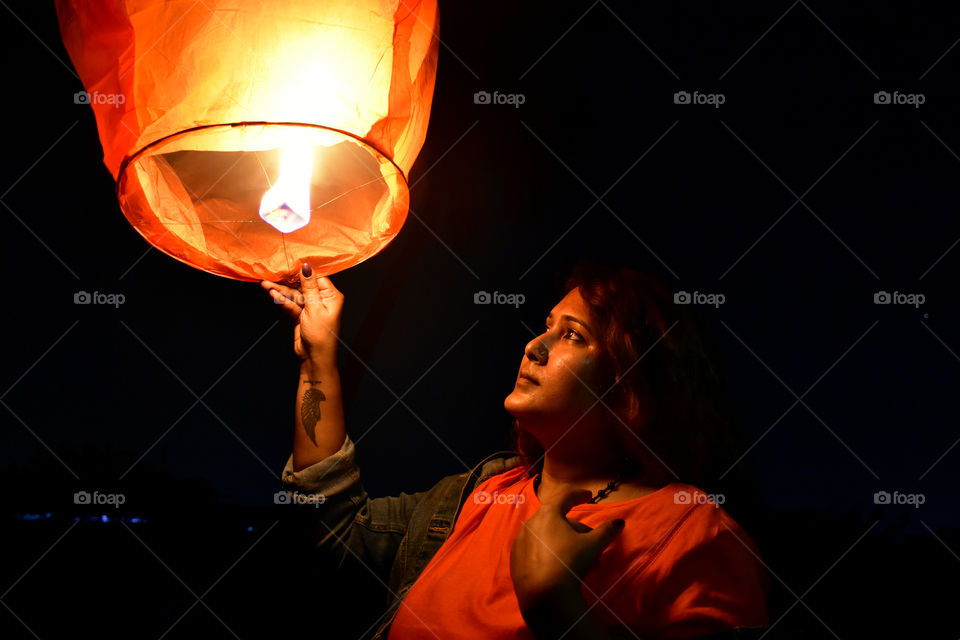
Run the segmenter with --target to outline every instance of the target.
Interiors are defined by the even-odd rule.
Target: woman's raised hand
[[[294,349],[301,361],[325,365],[335,365],[340,327],[340,321],[344,297],[328,277],[313,274],[310,265],[304,262],[300,274],[301,286],[299,290],[266,280],[261,281],[261,286],[267,290],[273,299],[278,304],[297,322],[294,332]]]
[[[524,620],[551,608],[553,602],[560,603],[571,595],[580,594],[580,584],[596,566],[603,551],[623,529],[624,521],[620,519],[612,520],[592,528],[576,520],[569,520],[566,515],[572,507],[590,500],[592,492],[585,490],[567,492],[557,500],[545,503],[522,525],[512,544],[510,559],[511,577]]]

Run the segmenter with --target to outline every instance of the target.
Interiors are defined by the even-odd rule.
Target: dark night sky
[[[365,485],[373,496],[422,490],[507,445],[508,417],[501,402],[512,387],[523,346],[555,302],[558,281],[582,255],[607,256],[654,272],[682,290],[724,293],[726,304],[705,314],[716,330],[754,445],[748,455],[758,474],[764,504],[773,509],[857,512],[885,527],[904,517],[911,532],[960,523],[956,512],[960,430],[955,405],[960,377],[960,337],[956,296],[960,130],[957,121],[960,20],[942,5],[758,3],[749,7],[682,3],[461,3],[441,2],[440,61],[429,134],[412,174],[412,212],[402,232],[380,255],[332,278],[345,297],[341,359],[349,435],[358,443]],[[48,486],[84,486],[105,469],[208,485],[220,504],[270,504],[291,445],[296,374],[291,325],[257,285],[219,278],[179,263],[147,245],[120,213],[89,107],[72,102],[81,87],[60,41],[53,3],[22,3],[0,11],[12,63],[5,66],[5,145],[0,218],[5,286],[0,467],[14,478],[40,478]],[[922,508],[873,505],[873,493],[882,490],[925,494]],[[77,290],[124,294],[121,308],[73,305]],[[923,293],[921,307],[873,305],[875,291]],[[479,290],[524,294],[522,307],[474,305]],[[877,91],[924,94],[923,106],[873,104]],[[524,94],[523,106],[474,104],[476,91]],[[674,104],[677,91],[724,94],[723,106]]]

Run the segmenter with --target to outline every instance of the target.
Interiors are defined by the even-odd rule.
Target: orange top
[[[754,542],[724,510],[691,484],[673,483],[645,496],[619,502],[575,505],[566,516],[592,527],[619,517],[625,520],[625,528],[601,554],[599,564],[586,577],[580,591],[592,613],[610,633],[626,633],[624,625],[643,638],[684,638],[704,635],[736,626],[768,626],[766,603],[769,580]],[[389,631],[389,640],[492,638],[534,639],[521,616],[510,574],[510,545],[522,524],[541,506],[525,468],[521,466],[487,479],[468,497],[449,536],[406,594]]]

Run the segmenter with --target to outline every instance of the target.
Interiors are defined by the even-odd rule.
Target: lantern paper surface
[[[121,211],[149,243],[173,257],[205,271],[236,279],[291,281],[305,259],[322,275],[338,272],[375,255],[395,237],[405,221],[409,200],[406,178],[424,142],[434,87],[438,49],[436,0],[274,0],[168,0],[56,0],[61,35],[94,111],[106,165],[115,178]]]

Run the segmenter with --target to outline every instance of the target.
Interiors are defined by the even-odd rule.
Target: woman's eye
[[[570,335],[576,336],[577,340],[576,341],[582,340],[582,336],[576,331],[572,329],[568,328],[563,331],[563,337],[566,337]],[[545,324],[544,327],[544,331],[549,333],[551,329],[550,326]]]

